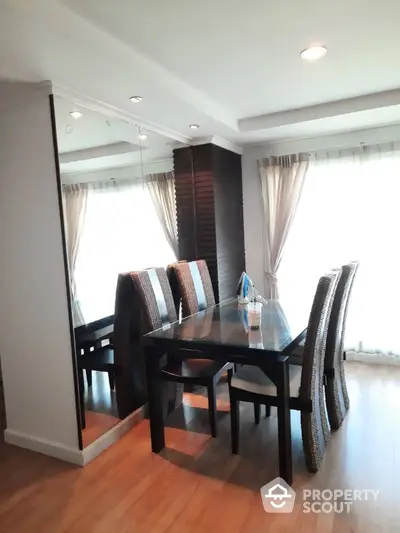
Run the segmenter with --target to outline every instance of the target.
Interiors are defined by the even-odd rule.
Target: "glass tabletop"
[[[156,341],[174,341],[195,342],[196,344],[219,345],[229,346],[233,348],[242,348],[267,351],[282,352],[301,337],[307,327],[310,309],[303,305],[285,305],[278,300],[270,300],[262,306],[260,327],[256,329],[249,328],[249,315],[248,306],[238,304],[237,300],[230,300],[200,312],[187,318],[144,335],[146,339]]]

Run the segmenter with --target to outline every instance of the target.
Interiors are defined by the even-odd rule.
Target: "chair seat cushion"
[[[231,385],[232,388],[244,390],[251,393],[267,396],[277,396],[277,390],[275,385],[259,367],[247,365],[238,366],[237,372],[232,376]],[[290,395],[293,398],[297,398],[299,395],[302,367],[295,365],[289,365]]]

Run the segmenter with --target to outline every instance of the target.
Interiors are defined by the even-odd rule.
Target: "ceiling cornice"
[[[300,123],[347,114],[376,109],[393,106],[400,105],[400,89],[392,90],[339,100],[311,106],[245,118],[239,119],[239,130],[244,133],[254,131],[266,130],[272,128]]]
[[[241,155],[244,152],[242,147],[228,140],[218,136],[207,136],[209,137],[204,137],[193,139],[190,144],[194,146],[206,144],[213,144],[220,147]]]

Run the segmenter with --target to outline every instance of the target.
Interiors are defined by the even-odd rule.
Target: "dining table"
[[[306,333],[310,308],[297,302],[284,302],[277,300],[268,300],[262,305],[260,326],[256,329],[249,327],[248,306],[239,304],[235,298],[220,303],[174,323],[166,324],[142,337],[146,367],[148,402],[152,451],[159,454],[165,446],[163,393],[161,371],[165,355],[183,360],[191,358],[203,358],[235,363],[237,365],[254,365],[262,369],[275,385],[277,390],[278,444],[279,446],[279,476],[291,485],[293,479],[290,408],[289,365],[289,354],[304,338]]]

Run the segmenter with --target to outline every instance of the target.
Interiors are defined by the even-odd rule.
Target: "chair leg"
[[[257,426],[260,422],[260,404],[256,403],[254,403],[254,412],[255,424],[257,424]]]
[[[266,405],[265,408],[265,417],[267,417],[267,418],[271,416],[271,407],[270,405]]]
[[[216,422],[217,415],[216,396],[216,385],[214,381],[208,385],[207,390],[208,388],[208,398],[209,420],[211,430],[211,434],[214,439],[217,435]]]
[[[86,369],[86,376],[88,387],[91,387],[92,385],[92,371]]]
[[[111,371],[109,371],[108,374],[109,383],[111,391],[112,390],[114,390],[115,386],[115,377],[113,372]]]
[[[232,454],[238,454],[239,448],[239,426],[240,422],[239,409],[239,403],[236,399],[232,397],[232,393],[230,393],[230,405],[231,427],[231,438]]]
[[[346,361],[347,357],[345,350],[343,353],[343,360]]]

